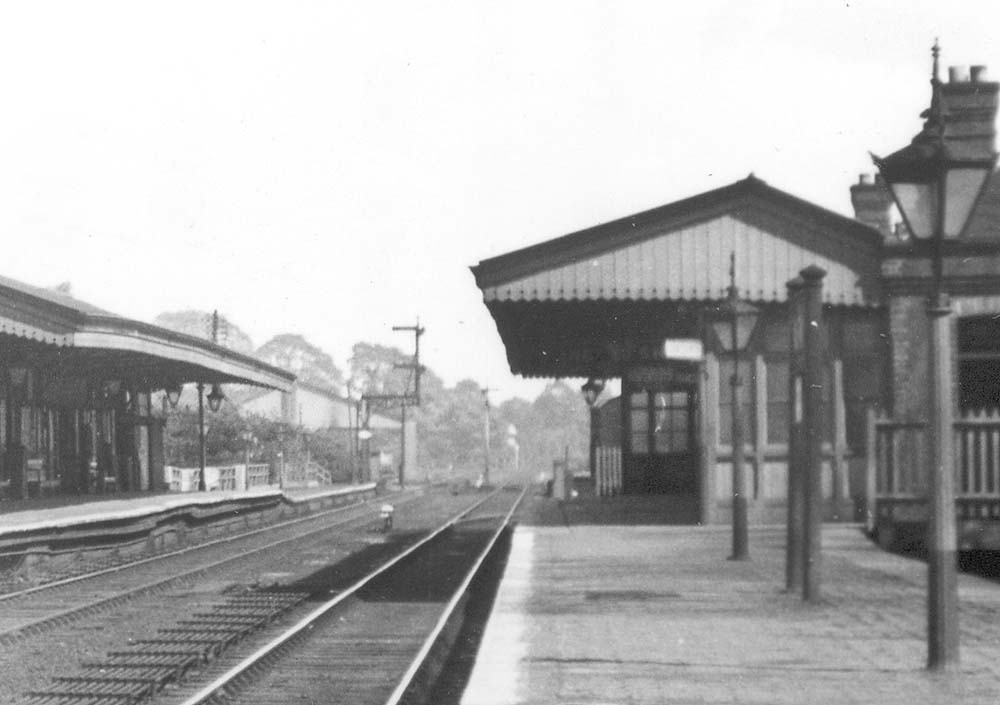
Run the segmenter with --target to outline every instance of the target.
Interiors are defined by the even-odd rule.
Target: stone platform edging
[[[376,484],[323,489],[319,488],[304,495],[271,488],[241,492],[188,493],[137,500],[122,500],[89,505],[77,505],[64,511],[24,512],[19,514],[49,514],[22,522],[17,521],[18,513],[5,515],[0,522],[0,570],[29,571],[43,564],[54,570],[78,562],[156,552],[199,542],[243,530],[353,502],[368,500],[376,496]]]

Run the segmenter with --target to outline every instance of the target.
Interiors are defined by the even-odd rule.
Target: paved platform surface
[[[942,704],[946,703],[1000,703],[1000,584],[967,575],[960,576],[962,663],[957,673],[935,674],[925,671],[925,564],[878,550],[855,525],[827,525],[823,530],[822,603],[805,605],[798,596],[784,593],[784,530],[777,527],[750,530],[751,561],[727,562],[731,538],[727,527],[612,524],[605,519],[588,525],[586,511],[562,511],[554,500],[533,497],[513,537],[511,554],[469,683],[462,699],[462,705],[612,703],[746,703],[774,705],[812,703]]]

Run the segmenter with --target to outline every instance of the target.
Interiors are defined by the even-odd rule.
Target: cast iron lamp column
[[[592,483],[596,488],[597,480],[596,473],[598,441],[597,437],[599,421],[599,415],[596,403],[605,386],[605,380],[591,377],[582,385],[581,390],[589,410],[590,430],[589,457],[589,469]]]
[[[735,281],[735,251],[730,256],[730,283],[727,303],[724,310],[725,315],[718,317],[713,323],[719,341],[727,352],[731,352],[733,361],[733,373],[730,379],[732,399],[732,549],[731,560],[745,560],[749,559],[748,546],[748,503],[746,495],[746,477],[742,406],[739,393],[742,382],[739,375],[740,351],[746,347],[757,321],[758,313],[756,308],[739,300],[738,290]]]
[[[201,381],[197,383],[198,401],[199,441],[199,462],[200,472],[198,482],[198,491],[206,491],[206,430],[204,420],[204,385]],[[209,406],[213,413],[218,412],[225,397],[219,385],[214,383],[211,390],[207,397]]]
[[[204,383],[198,382],[196,387],[198,395],[198,413],[199,435],[199,466],[200,470],[197,487],[198,491],[206,491],[206,481],[205,477],[206,469],[206,447],[204,413]]]
[[[989,145],[974,141],[968,146],[952,146],[945,142],[945,125],[938,72],[938,45],[933,46],[932,101],[923,130],[908,146],[882,159],[873,157],[913,237],[928,243],[932,266],[932,286],[926,307],[930,330],[928,363],[931,383],[929,422],[931,453],[930,518],[927,539],[928,563],[928,668],[944,670],[956,667],[960,661],[959,644],[957,580],[957,532],[955,510],[951,344],[951,307],[943,285],[943,241],[960,239],[997,160],[992,141],[992,121],[995,117],[996,105],[991,105]]]

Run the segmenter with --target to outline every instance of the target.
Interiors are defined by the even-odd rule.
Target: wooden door
[[[678,387],[630,389],[624,401],[627,405],[626,424],[627,463],[623,491],[630,494],[696,494],[698,490],[698,470],[696,420],[697,396],[695,388],[688,386]]]

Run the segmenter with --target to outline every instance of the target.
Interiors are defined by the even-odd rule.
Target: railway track
[[[140,596],[164,591],[227,565],[246,560],[248,556],[269,551],[358,522],[372,521],[372,504],[384,502],[386,497],[337,507],[306,516],[273,524],[176,550],[147,557],[0,595],[0,645],[8,645],[87,616],[98,614]],[[419,495],[409,493],[392,498],[398,504],[411,501]],[[87,584],[88,590],[81,590],[81,584]]]
[[[361,561],[342,571],[318,570],[291,583],[266,589],[245,588],[229,594],[217,604],[90,664],[78,675],[64,677],[28,695],[27,705],[106,705],[140,702],[198,704],[204,703],[405,702],[427,677],[428,659],[442,643],[442,636],[466,599],[468,586],[505,529],[524,492],[500,490],[466,508],[400,552],[380,557],[375,567]]]
[[[397,501],[401,498],[412,498],[413,492],[402,492],[392,496],[384,496],[338,506],[285,521],[277,521],[219,538],[214,538],[187,544],[177,549],[148,552],[132,555],[113,555],[105,559],[89,561],[70,570],[57,571],[36,580],[29,585],[25,585],[23,580],[15,580],[8,571],[0,572],[0,603],[22,597],[30,594],[116,572],[149,563],[220,545],[228,544],[252,536],[288,527],[307,524],[344,511],[384,501],[392,497]],[[8,561],[19,554],[3,554],[3,558]],[[76,553],[78,549],[73,549],[68,553]]]

